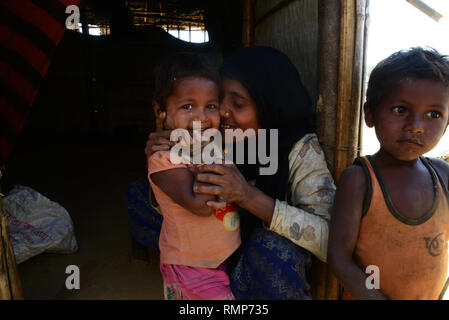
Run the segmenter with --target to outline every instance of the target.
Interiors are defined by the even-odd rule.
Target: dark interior
[[[210,53],[218,63],[230,52],[242,46],[242,5],[240,0],[188,1],[123,1],[87,0],[80,3],[81,24],[103,25],[111,30],[109,35],[94,36],[74,31],[66,31],[52,59],[52,64],[42,82],[22,133],[7,164],[7,170],[2,182],[5,195],[16,184],[27,185],[63,206],[71,215],[79,248],[77,252],[69,255],[44,253],[24,262],[18,266],[25,299],[162,299],[162,283],[159,272],[159,261],[157,252],[149,250],[142,255],[142,248],[131,241],[125,197],[126,188],[132,181],[146,176],[144,149],[147,137],[153,128],[152,93],[152,70],[158,59],[173,51],[197,51]],[[209,43],[195,44],[176,39],[161,28],[165,25],[184,25],[192,22],[203,25],[209,34]],[[67,290],[65,286],[65,267],[73,264],[80,268],[81,290]]]

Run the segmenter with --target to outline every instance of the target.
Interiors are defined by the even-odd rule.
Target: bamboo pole
[[[341,0],[341,11],[340,48],[338,84],[338,92],[337,113],[336,134],[334,158],[334,177],[337,181],[343,170],[350,165],[359,154],[359,131],[361,104],[362,78],[364,67],[363,61],[365,44],[364,46],[365,24],[366,0]]]
[[[317,127],[316,132],[326,157],[327,163],[330,170],[333,171],[333,165],[335,137],[336,113],[338,81],[338,68],[340,16],[340,0],[320,0],[318,7],[319,38],[318,49],[318,59],[317,72],[318,88],[316,112],[316,121]]]
[[[324,151],[329,169],[333,172],[333,166],[336,123],[336,109],[338,94],[338,78],[340,25],[340,0],[320,0],[318,8],[319,35],[318,66],[318,97],[316,111],[317,135]],[[309,275],[313,300],[333,300],[338,299],[339,288],[337,280],[328,269],[328,265],[313,257],[312,268]]]
[[[13,250],[11,242],[9,237],[6,217],[4,213],[3,201],[0,196],[0,300],[23,299],[22,288]],[[0,172],[0,181],[1,179],[1,170]]]
[[[11,298],[11,293],[9,280],[8,273],[8,268],[6,258],[6,251],[4,246],[3,233],[4,226],[3,221],[3,215],[1,215],[0,222],[0,300],[10,300]]]
[[[365,9],[364,29],[363,32],[363,51],[362,60],[363,58],[362,67],[362,71],[361,80],[362,84],[361,91],[361,98],[360,105],[362,106],[365,100],[366,92],[367,88],[367,84],[365,80],[366,76],[366,71],[367,51],[368,39],[370,20],[370,11],[369,13],[370,5],[370,0],[366,0]],[[363,136],[364,113],[362,112],[363,108],[360,109],[359,124],[359,132],[358,143],[359,147],[362,146]]]
[[[428,16],[438,22],[438,21],[444,16],[420,0],[405,0],[414,6]]]
[[[242,38],[242,43],[243,47],[246,47],[253,46],[255,41],[254,30],[254,0],[243,0],[243,15]]]
[[[338,81],[331,76],[336,69],[330,60],[320,68],[319,96],[317,106],[317,113],[320,118],[317,125],[318,133],[322,135],[323,149],[329,153],[333,150],[333,175],[336,182],[344,169],[350,165],[359,154],[359,139],[365,63],[366,41],[367,30],[365,24],[368,0],[339,0],[340,8],[332,8],[333,13],[325,11],[339,3],[332,0],[323,0],[320,17],[324,21],[320,21],[320,37],[325,36],[328,31],[330,38],[340,45],[338,49],[320,38],[320,63],[326,63],[324,59],[332,59],[332,52],[338,59]],[[314,266],[311,279],[313,299],[335,300],[340,298],[341,289],[336,278],[328,269],[326,265],[314,258]],[[329,129],[333,124],[335,129],[334,142],[334,148],[330,148],[327,144],[330,136]],[[334,114],[332,108],[336,104],[336,123],[332,122]],[[332,34],[331,26],[339,31],[339,36]],[[339,18],[339,28],[332,23]],[[331,70],[323,70],[327,66]]]

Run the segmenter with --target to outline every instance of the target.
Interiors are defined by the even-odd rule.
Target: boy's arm
[[[152,181],[175,202],[187,210],[199,216],[210,216],[214,211],[214,209],[206,205],[206,201],[216,200],[214,196],[199,194],[194,194],[193,189],[194,175],[186,168],[173,168],[175,169],[166,170],[153,173],[150,176]]]
[[[362,168],[354,165],[345,170],[340,177],[337,188],[331,219],[328,249],[328,263],[332,271],[347,291],[356,299],[385,299],[380,290],[372,289],[368,289],[365,284],[367,275],[353,260],[353,253],[357,242],[361,220],[363,203],[367,182]]]

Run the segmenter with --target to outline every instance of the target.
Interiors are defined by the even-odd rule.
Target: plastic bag
[[[19,185],[14,187],[8,195],[3,199],[5,212],[8,222],[8,227],[17,265],[30,258],[43,252],[60,253],[74,253],[78,248],[74,233],[73,224],[69,214],[63,207],[47,198],[31,188]]]

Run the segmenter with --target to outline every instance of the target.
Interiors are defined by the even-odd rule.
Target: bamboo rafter
[[[2,197],[0,195],[0,300],[12,300],[23,299],[22,287],[15,260],[14,252],[12,246],[9,235],[7,225],[7,221],[4,210]],[[2,175],[0,170],[0,181]]]
[[[422,12],[431,18],[438,22],[438,21],[444,16],[432,8],[422,1],[420,0],[405,0]]]

